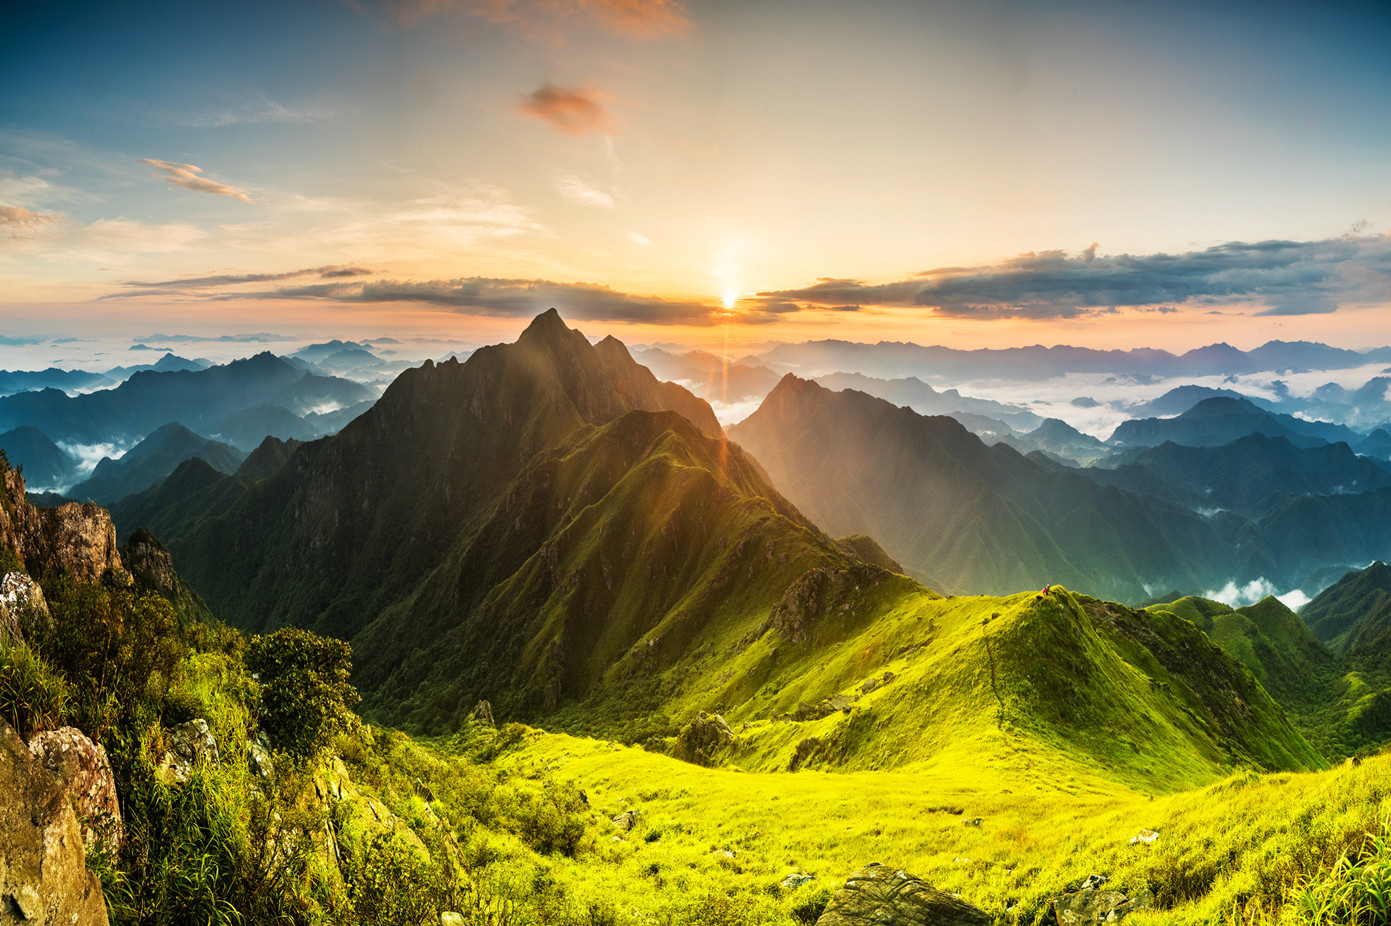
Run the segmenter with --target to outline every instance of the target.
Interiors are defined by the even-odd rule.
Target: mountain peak
[[[533,341],[549,341],[569,335],[572,331],[561,317],[557,309],[553,307],[536,316],[518,338],[518,343]]]

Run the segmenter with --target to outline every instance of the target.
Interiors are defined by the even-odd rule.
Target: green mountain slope
[[[1391,567],[1379,560],[1362,570],[1348,573],[1307,604],[1301,611],[1301,616],[1316,635],[1336,651],[1345,653],[1358,647],[1374,643],[1391,628]]]

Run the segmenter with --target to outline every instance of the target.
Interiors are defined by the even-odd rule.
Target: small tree
[[[352,709],[359,701],[357,691],[348,680],[351,668],[351,647],[344,641],[321,637],[303,629],[286,627],[269,634],[252,638],[245,657],[246,666],[258,679],[261,689],[261,722],[268,735],[278,748],[300,762],[311,761],[326,747],[334,734],[351,728],[355,721]]]

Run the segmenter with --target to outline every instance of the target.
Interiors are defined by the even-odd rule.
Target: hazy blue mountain
[[[0,396],[46,389],[54,389],[66,392],[73,392],[113,385],[113,380],[101,374],[77,370],[64,370],[56,368],[49,368],[41,371],[0,371]]]
[[[1170,442],[1126,454],[1124,464],[1110,466],[1102,465],[1086,471],[1097,482],[1172,500],[1198,510],[1228,509],[1255,518],[1293,495],[1337,495],[1362,493],[1391,486],[1391,470],[1356,454],[1344,443],[1299,447],[1283,436],[1271,437],[1254,433],[1220,446],[1189,446]]]
[[[217,422],[202,429],[205,436],[211,439],[224,441],[244,451],[250,452],[271,436],[283,440],[309,441],[324,435],[327,430],[279,405],[263,404],[232,412]]]
[[[1216,397],[1224,397],[1234,399],[1244,399],[1259,407],[1268,411],[1276,410],[1273,405],[1266,400],[1245,395],[1236,391],[1189,384],[1176,387],[1168,391],[1158,398],[1129,407],[1125,410],[1134,418],[1167,417],[1175,416],[1186,412],[1205,399]]]
[[[345,380],[307,374],[269,352],[204,370],[166,372],[142,371],[115,388],[71,397],[54,388],[0,398],[0,429],[28,425],[42,428],[55,441],[88,444],[137,440],[169,421],[180,421],[195,431],[214,426],[232,412],[262,404],[280,405],[297,414],[335,410],[376,396],[372,388]]]
[[[1385,428],[1376,428],[1368,436],[1356,444],[1353,449],[1358,453],[1383,461],[1391,460],[1391,435]]]
[[[178,423],[170,423],[157,429],[118,459],[105,458],[99,462],[89,477],[66,493],[74,498],[109,505],[127,496],[158,485],[182,462],[198,457],[220,472],[230,473],[235,471],[245,457],[244,453],[227,444],[207,440]]]
[[[111,379],[117,381],[125,380],[135,373],[148,371],[163,372],[176,372],[195,371],[205,369],[213,365],[208,361],[200,359],[192,360],[179,357],[171,352],[166,354],[153,364],[146,364],[116,367],[107,371],[106,375]]]
[[[774,370],[812,377],[838,372],[856,372],[880,378],[927,377],[937,381],[963,382],[980,379],[1038,380],[1074,373],[1098,373],[1128,376],[1176,377],[1251,373],[1269,371],[1346,369],[1376,362],[1391,361],[1391,348],[1380,347],[1364,353],[1308,342],[1273,341],[1248,353],[1226,344],[1209,345],[1180,355],[1151,348],[1106,351],[1068,346],[965,350],[900,342],[868,344],[831,340],[779,345],[754,356]]]
[[[1152,418],[1127,420],[1117,427],[1107,442],[1114,447],[1156,446],[1167,441],[1193,446],[1222,445],[1250,434],[1261,434],[1271,437],[1283,437],[1299,447],[1340,441],[1350,444],[1360,441],[1361,435],[1345,426],[1268,412],[1246,399],[1220,396],[1202,400],[1187,411],[1173,418]]]
[[[27,484],[37,493],[71,485],[77,474],[78,461],[60,448],[41,431],[30,426],[22,426],[0,434],[0,446],[12,466],[21,467]]]
[[[1056,459],[1060,459],[1080,465],[1088,465],[1109,455],[1113,449],[1097,438],[1079,431],[1060,419],[1048,418],[1032,431],[1002,438],[1003,442],[1027,455],[1033,451],[1040,451]]]
[[[971,415],[986,416],[1003,422],[1016,432],[1035,430],[1044,420],[1028,409],[991,400],[962,396],[956,388],[939,391],[915,377],[885,380],[854,373],[836,373],[815,377],[815,381],[832,390],[854,389],[912,409],[924,415]]]
[[[656,347],[632,349],[634,359],[651,369],[659,379],[686,384],[698,395],[711,401],[730,403],[762,398],[778,381],[779,375],[766,367],[738,362],[727,363],[715,354],[698,350],[675,353]]]

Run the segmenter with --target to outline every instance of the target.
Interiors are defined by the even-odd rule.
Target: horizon
[[[1038,11],[1003,2],[800,7],[781,2],[382,0],[371,3],[244,4],[233,19],[163,3],[18,11],[0,104],[0,315],[11,338],[174,330],[216,336],[236,329],[361,340],[374,332],[481,344],[509,340],[550,304],[578,325],[634,343],[670,342],[741,353],[766,342],[895,340],[968,349],[1050,344],[1109,349],[1146,345],[1178,352],[1225,341],[1246,350],[1276,338],[1354,348],[1382,339],[1391,298],[1391,187],[1381,155],[1391,144],[1387,10],[1371,4],[1153,4],[1122,9],[1080,0]]]

